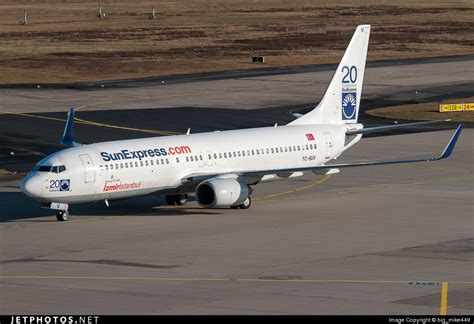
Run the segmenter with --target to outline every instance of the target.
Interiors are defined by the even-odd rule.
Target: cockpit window
[[[61,166],[52,166],[51,171],[51,172],[56,173],[60,173],[66,170],[65,166],[63,165],[59,165]]]
[[[34,171],[45,172],[60,173],[66,170],[66,168],[64,165],[60,165],[58,166],[37,166]]]
[[[51,166],[38,166],[35,171],[44,172],[50,172],[51,168]]]

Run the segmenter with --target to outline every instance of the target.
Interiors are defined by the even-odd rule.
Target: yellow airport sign
[[[463,104],[443,104],[439,106],[439,111],[442,112],[447,112],[462,111],[463,109]]]
[[[463,104],[463,110],[466,111],[474,111],[474,103],[467,103]]]

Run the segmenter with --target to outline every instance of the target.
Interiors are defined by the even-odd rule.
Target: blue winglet
[[[449,157],[452,153],[453,151],[460,134],[463,127],[464,126],[463,123],[461,123],[456,130],[448,144],[442,153],[436,160],[444,159],[445,158]]]
[[[74,140],[73,136],[74,116],[75,113],[73,108],[72,107],[68,113],[67,121],[65,127],[60,143],[63,145],[70,147],[81,145],[80,143],[76,143]]]

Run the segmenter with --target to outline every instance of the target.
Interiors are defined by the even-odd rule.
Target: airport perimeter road
[[[159,207],[155,196],[114,203],[109,209],[100,203],[73,207],[71,222],[57,222],[51,212],[39,209],[37,205],[14,189],[18,181],[2,182],[0,237],[0,313],[73,314],[367,314],[474,314],[473,192],[474,180],[472,129],[464,129],[453,156],[437,163],[385,166],[345,170],[340,174],[327,177],[308,174],[301,178],[259,185],[253,194],[254,204],[250,210],[215,209],[205,210],[192,203],[185,207]],[[453,133],[446,131],[366,139],[345,154],[341,161],[419,156],[439,153]]]

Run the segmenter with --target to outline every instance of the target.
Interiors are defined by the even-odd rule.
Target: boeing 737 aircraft
[[[407,160],[392,160],[376,162],[364,162],[337,164],[327,164],[359,141],[364,134],[408,126],[436,123],[432,121],[367,128],[357,122],[371,25],[359,25],[356,30],[321,102],[310,112],[283,126],[180,135],[169,137],[160,137],[114,141],[84,145],[74,142],[73,135],[74,109],[70,110],[61,142],[70,148],[52,154],[41,160],[22,182],[21,189],[25,194],[41,202],[42,207],[57,210],[57,220],[64,221],[69,219],[68,208],[70,204],[103,201],[108,205],[110,200],[153,194],[165,196],[168,204],[184,205],[187,201],[189,194],[194,193],[197,202],[204,208],[225,207],[246,209],[250,207],[252,186],[266,180],[298,176],[307,171],[322,174],[338,173],[340,168],[433,161],[447,158],[452,152],[462,129],[461,123],[440,156]]]

